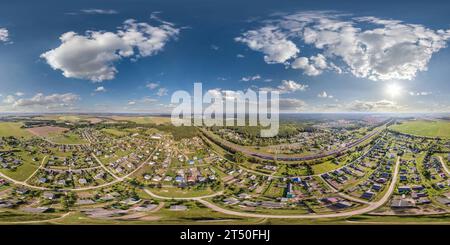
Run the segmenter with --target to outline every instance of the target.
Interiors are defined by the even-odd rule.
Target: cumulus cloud
[[[60,38],[61,42],[60,46],[44,53],[40,56],[55,70],[61,70],[64,76],[69,78],[86,79],[95,82],[99,82],[113,79],[118,71],[115,67],[115,63],[124,58],[130,58],[134,60],[144,57],[155,55],[163,50],[167,42],[177,37],[180,31],[173,24],[166,22],[158,26],[153,26],[147,23],[137,22],[132,19],[128,19],[120,26],[116,32],[96,31],[88,31],[83,35],[72,32],[63,33]]]
[[[320,98],[333,98],[333,96],[329,94],[325,91],[323,91],[319,93],[318,96]]]
[[[292,93],[292,92],[301,91],[305,91],[308,87],[309,86],[305,84],[301,84],[291,80],[282,80],[281,84],[275,88],[271,87],[264,87],[259,89],[262,91],[277,91],[281,94]]]
[[[106,90],[104,86],[100,86],[98,87],[93,91],[98,92],[106,92]]]
[[[15,97],[11,95],[8,95],[3,99],[3,103],[8,104],[12,104],[16,101]]]
[[[250,49],[264,53],[264,58],[265,62],[270,63],[283,63],[291,58],[295,58],[299,51],[297,47],[292,41],[288,40],[288,33],[281,30],[276,26],[269,25],[256,30],[251,30],[244,33],[239,37],[235,37],[235,41],[243,43],[247,45]]]
[[[253,76],[246,76],[241,78],[241,81],[247,82],[249,81],[253,81],[261,79],[261,76],[258,74],[257,74]]]
[[[294,69],[300,69],[304,70],[304,74],[311,76],[316,76],[321,74],[323,70],[327,68],[328,66],[326,62],[326,58],[321,54],[316,55],[318,56],[311,56],[310,58],[304,57],[300,57],[296,59],[292,62],[291,67]]]
[[[51,108],[66,107],[70,106],[80,99],[78,95],[71,93],[60,94],[56,93],[48,95],[44,95],[43,93],[38,93],[30,98],[16,98],[12,95],[8,95],[3,101],[5,104],[10,104],[14,107],[29,107],[42,106],[47,108]]]
[[[307,104],[303,100],[291,98],[288,98],[284,99],[280,99],[279,102],[280,111],[299,111],[303,109],[304,109]]]
[[[239,58],[244,58],[246,57],[242,54],[237,54],[236,57]]]
[[[0,28],[0,42],[8,42],[9,40],[9,31],[5,28]]]
[[[387,100],[372,101],[368,101],[354,100],[348,107],[348,109],[352,111],[368,112],[370,111],[379,112],[383,112],[396,111],[402,109],[402,106],[398,105],[396,102]]]
[[[433,54],[446,47],[446,43],[450,36],[450,30],[433,30],[419,24],[411,24],[396,20],[387,20],[374,17],[355,17],[351,15],[333,12],[309,11],[282,16],[265,22],[265,26],[258,29],[246,31],[234,40],[244,43],[251,49],[265,54],[264,60],[268,63],[284,63],[295,69],[302,69],[306,75],[314,76],[319,74],[324,70],[330,70],[340,73],[344,71],[352,73],[354,76],[374,80],[389,80],[393,79],[408,80],[414,79],[418,72],[427,70],[427,66]],[[310,57],[296,57],[300,52],[296,44],[309,46],[317,54]]]

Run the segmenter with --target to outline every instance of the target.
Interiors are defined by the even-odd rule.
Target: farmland
[[[413,121],[406,121],[396,125],[391,126],[390,129],[402,133],[419,136],[432,137],[436,137],[450,139],[450,121],[438,120],[415,120]]]
[[[7,137],[11,136],[18,137],[30,137],[31,135],[31,133],[27,132],[25,129],[21,128],[23,125],[22,123],[18,122],[0,122],[0,136]]]
[[[261,219],[270,220],[270,224],[283,224],[290,218],[295,223],[340,223],[348,217],[361,217],[368,213],[390,216],[379,221],[399,220],[402,214],[424,216],[440,214],[448,209],[450,191],[448,170],[444,167],[450,158],[450,141],[413,136],[419,133],[445,136],[445,120],[426,121],[422,118],[412,121],[388,118],[376,121],[365,121],[361,119],[310,121],[287,125],[296,129],[262,143],[266,148],[279,147],[293,154],[315,154],[314,159],[293,158],[286,160],[263,158],[249,154],[248,148],[258,147],[263,140],[243,129],[229,128],[216,128],[213,133],[204,127],[177,127],[169,123],[142,116],[50,115],[52,116],[11,118],[0,123],[0,205],[9,213],[8,217],[0,218],[0,222],[32,221],[77,224],[167,224],[200,222],[204,220],[213,223],[251,223]],[[416,130],[410,135],[394,133],[400,127]],[[232,140],[235,147],[231,149],[220,142]],[[333,154],[321,154],[345,147],[349,149]],[[215,142],[206,136],[208,132],[214,135]],[[75,120],[75,118],[88,118],[97,120]],[[206,214],[213,214],[213,218],[209,219]],[[304,217],[311,221],[301,221]]]

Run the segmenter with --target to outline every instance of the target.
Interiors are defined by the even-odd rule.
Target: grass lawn
[[[18,137],[31,137],[32,135],[31,133],[21,127],[23,124],[19,122],[0,122],[0,137],[7,137],[11,136]]]
[[[23,164],[19,166],[16,170],[4,169],[0,169],[0,171],[9,177],[19,181],[23,181],[27,179],[39,166],[42,158],[40,156],[40,161],[34,162],[30,159],[33,157],[27,156],[29,155],[25,153],[21,153],[21,155],[23,159]]]
[[[390,129],[397,131],[401,133],[409,134],[418,136],[435,137],[445,138],[450,139],[450,122],[441,120],[432,121],[426,120],[418,120],[416,121],[409,121],[399,124],[391,126]]]
[[[334,164],[331,159],[322,163],[311,165],[311,166],[313,170],[314,174],[320,174],[334,170],[342,166],[344,164],[342,163],[338,164]]]

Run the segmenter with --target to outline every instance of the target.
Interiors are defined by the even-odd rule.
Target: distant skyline
[[[216,93],[241,90],[275,90],[280,92],[280,108],[282,112],[450,112],[450,93],[449,78],[450,2],[416,1],[401,2],[385,1],[237,1],[194,0],[190,1],[118,1],[54,1],[46,0],[37,2],[19,1],[0,1],[0,113],[13,112],[170,113],[170,95],[178,89],[192,91],[194,82],[202,82],[204,91]]]

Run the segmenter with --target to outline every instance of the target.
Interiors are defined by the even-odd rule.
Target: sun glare
[[[400,96],[402,92],[402,87],[397,84],[393,83],[395,84],[389,84],[387,85],[385,90],[388,95],[392,98],[394,98]]]

